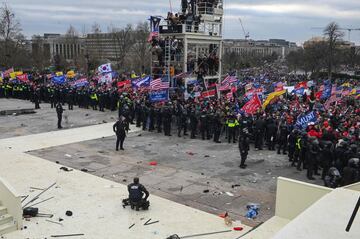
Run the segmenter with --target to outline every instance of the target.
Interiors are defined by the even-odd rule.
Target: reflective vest
[[[229,119],[228,121],[227,119],[227,124],[229,128],[233,128],[239,125],[238,121],[235,119]]]
[[[296,139],[296,149],[301,150],[301,138],[297,138],[299,139]]]

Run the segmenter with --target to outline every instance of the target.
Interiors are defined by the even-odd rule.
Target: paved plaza
[[[244,170],[239,168],[239,155],[237,144],[215,144],[211,141],[204,141],[187,137],[178,138],[177,136],[167,137],[162,134],[146,132],[133,127],[125,142],[125,152],[118,152],[114,151],[115,136],[66,144],[54,147],[43,147],[38,150],[32,150],[29,154],[76,169],[87,169],[89,173],[125,185],[129,183],[134,176],[139,176],[141,180],[149,189],[151,193],[178,203],[217,215],[227,211],[235,218],[241,220],[249,225],[255,225],[274,216],[276,185],[276,177],[281,176],[306,181],[305,172],[299,172],[291,167],[286,157],[267,150],[259,151],[250,150],[248,161],[248,168]],[[42,109],[38,110],[34,114],[1,116],[1,138],[51,131],[56,131],[56,112],[47,104],[41,104]],[[65,128],[73,128],[115,121],[117,112],[102,112],[75,108],[75,111],[68,111],[68,122],[63,121]],[[259,217],[253,221],[245,219],[247,203],[259,203],[261,208]],[[12,104],[16,108],[28,108],[33,106],[27,102],[12,100],[1,100],[1,104]],[[149,166],[151,161],[156,161],[156,166]],[[314,183],[322,184],[320,179]],[[111,123],[108,128],[111,132]]]

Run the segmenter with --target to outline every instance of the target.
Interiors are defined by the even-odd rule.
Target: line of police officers
[[[289,160],[298,170],[307,169],[307,176],[309,180],[314,180],[313,175],[318,175],[320,167],[322,170],[321,176],[326,182],[327,186],[345,185],[359,181],[359,152],[357,143],[350,143],[344,140],[337,140],[332,132],[323,131],[320,138],[316,133],[315,127],[311,126],[305,131],[294,130],[293,125],[275,115],[255,115],[254,117],[246,116],[239,118],[234,114],[234,107],[228,104],[220,105],[207,105],[196,103],[190,103],[182,101],[174,101],[163,104],[152,104],[145,95],[133,101],[127,93],[119,95],[116,89],[76,88],[78,89],[62,86],[48,86],[32,87],[26,84],[4,84],[0,85],[0,97],[10,97],[33,101],[38,109],[40,102],[49,102],[53,108],[59,103],[63,105],[67,102],[70,111],[75,104],[82,108],[90,108],[102,111],[106,108],[113,111],[118,110],[119,117],[124,117],[125,130],[129,130],[129,123],[134,124],[144,130],[163,132],[167,136],[171,136],[173,125],[176,126],[178,137],[190,134],[190,138],[195,139],[198,135],[203,140],[212,140],[216,143],[221,143],[220,139],[223,134],[229,143],[239,142],[241,161],[240,168],[246,168],[245,162],[248,154],[250,140],[254,141],[255,150],[263,150],[265,140],[268,150],[274,150],[277,144],[277,153],[288,154]]]

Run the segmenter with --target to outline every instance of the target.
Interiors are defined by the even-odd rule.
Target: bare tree
[[[19,38],[19,35],[21,31],[20,22],[16,19],[15,14],[5,3],[0,7],[0,42],[1,40],[0,49],[0,53],[1,57],[0,62],[1,65],[8,66],[11,62],[12,54],[15,49],[13,48],[19,46],[16,42],[17,38]]]
[[[342,40],[342,38],[344,35],[344,33],[340,31],[340,29],[339,25],[335,22],[331,22],[324,30],[324,34],[327,39],[328,45],[328,76],[330,80],[332,77],[332,73],[334,66],[334,62],[335,52],[337,48],[338,43]]]
[[[122,68],[124,67],[125,58],[135,43],[133,33],[133,29],[131,25],[130,24],[125,27],[126,28],[120,29],[113,28],[111,32],[112,32],[112,38],[117,49],[116,50],[116,54],[117,68],[121,69]]]
[[[135,33],[134,31],[135,42],[133,46],[134,57],[135,59],[134,64],[137,69],[134,69],[139,72],[143,73],[151,71],[150,70],[150,45],[147,40],[148,37],[150,33],[149,29],[149,25],[148,22],[138,23]]]
[[[50,64],[50,45],[46,43],[42,37],[40,36],[36,36],[36,35],[32,37],[32,53],[31,53],[34,66],[35,67],[40,70],[44,69],[44,68]]]
[[[69,59],[72,67],[76,67],[77,60],[79,62],[83,62],[79,59],[82,58],[81,54],[77,51],[79,50],[78,48],[80,43],[79,40],[79,36],[77,31],[76,28],[71,25],[70,25],[65,35],[65,43],[68,49],[68,61]]]

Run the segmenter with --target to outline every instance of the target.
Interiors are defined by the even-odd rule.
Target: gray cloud
[[[322,27],[332,21],[336,21],[343,27],[360,28],[360,0],[355,0],[291,0],[225,0],[225,22],[224,35],[228,38],[242,38],[243,34],[238,20],[240,16],[253,39],[284,38],[298,42],[302,42],[311,37],[321,34],[321,30],[311,30],[312,27]],[[99,1],[89,0],[64,0],[60,1],[46,0],[8,0],[8,4],[15,12],[21,23],[25,34],[29,36],[46,32],[65,32],[70,24],[74,25],[81,33],[84,29],[89,31],[94,22],[99,23],[105,32],[109,25],[122,27],[129,23],[134,24],[147,19],[149,15],[165,15],[170,8],[168,0],[120,0],[116,1],[106,0]],[[352,40],[360,44],[360,32],[352,32]],[[180,8],[180,0],[171,0],[174,11]]]

